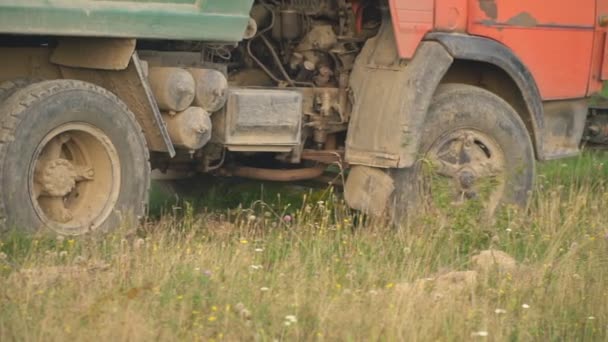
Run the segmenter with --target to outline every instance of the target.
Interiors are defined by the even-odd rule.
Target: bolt
[[[460,173],[459,177],[459,181],[461,185],[464,189],[469,189],[474,184],[475,180],[475,175],[471,172],[467,170],[465,170]]]

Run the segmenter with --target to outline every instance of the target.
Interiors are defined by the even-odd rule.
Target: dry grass
[[[29,237],[13,234],[1,237],[0,284],[0,341],[21,340],[261,340],[390,340],[607,340],[608,336],[608,193],[598,160],[594,159],[582,171],[557,164],[542,175],[530,209],[524,213],[505,211],[494,223],[484,223],[465,212],[441,218],[429,215],[399,230],[391,230],[381,223],[366,221],[348,212],[330,192],[323,202],[305,203],[298,209],[283,208],[281,213],[259,202],[250,208],[219,213],[195,214],[187,208],[180,219],[168,217],[134,231],[125,228],[105,237],[65,238]],[[518,264],[481,266],[487,264],[471,257],[486,249],[502,250],[515,258]]]

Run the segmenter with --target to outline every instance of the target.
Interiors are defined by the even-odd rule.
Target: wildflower
[[[7,255],[3,252],[0,252],[0,260],[5,260],[7,259]]]
[[[387,286],[384,286],[388,289],[389,289],[394,287],[394,283],[391,282],[385,285]]]
[[[69,239],[68,241],[68,245],[71,249],[74,245],[75,243],[75,240],[73,239]]]
[[[255,221],[257,217],[254,215],[249,215],[248,217],[248,221]]]
[[[297,319],[295,315],[287,315],[286,317],[285,315],[285,320],[292,323],[297,323]]]
[[[250,268],[253,270],[259,270],[263,268],[263,266],[261,265],[250,265]]]
[[[473,337],[486,337],[488,336],[488,332],[486,331],[476,331],[478,332],[474,332],[470,335]]]
[[[257,248],[256,247],[255,252],[262,252],[265,250],[262,248]]]
[[[59,257],[66,257],[68,254],[68,252],[66,251],[62,251],[59,253]]]
[[[591,320],[595,320],[595,317],[594,316],[590,316],[586,319]]]
[[[62,244],[64,242],[65,238],[64,236],[60,235],[59,234],[56,238],[56,240],[58,244]]]
[[[244,239],[240,239],[240,243],[243,244],[248,244],[248,240]]]
[[[182,300],[183,299],[183,295],[179,295],[175,298],[177,298],[177,300]]]
[[[213,316],[209,316],[207,320],[210,322],[213,322],[217,320],[217,317]]]
[[[269,291],[270,289],[267,287],[262,287],[261,286],[260,291],[265,292]]]
[[[495,313],[498,314],[505,314],[506,312],[506,310],[498,308],[496,310],[495,308]]]
[[[288,214],[284,216],[283,219],[284,222],[289,223],[292,221],[292,216]]]
[[[525,309],[531,308],[529,307],[531,306],[525,303],[523,305],[522,303],[522,308]]]
[[[216,307],[215,305],[211,307],[211,310],[215,312],[216,311],[218,310],[217,305]]]
[[[206,270],[202,273],[206,276],[209,277],[212,275],[212,271],[208,270]]]
[[[507,232],[509,233],[513,231],[512,230],[511,228],[507,228],[506,231]]]

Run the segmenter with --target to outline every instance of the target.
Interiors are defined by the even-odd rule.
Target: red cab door
[[[602,2],[605,7],[608,0],[528,0],[524,1],[502,0],[469,0],[469,11],[468,30],[470,34],[488,37],[501,42],[512,50],[528,68],[534,77],[543,100],[553,100],[585,97],[588,92],[591,75],[591,68],[597,20],[596,5]]]

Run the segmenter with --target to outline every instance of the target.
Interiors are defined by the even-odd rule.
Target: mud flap
[[[366,214],[377,216],[382,215],[385,211],[390,197],[394,190],[394,183],[392,178],[387,173],[380,169],[363,166],[354,166],[349,173],[345,187],[345,199],[349,206]]]
[[[351,81],[354,99],[354,105],[349,127],[346,148],[346,160],[351,164],[387,168],[402,168],[412,166],[417,158],[421,129],[434,92],[441,80],[453,61],[452,57],[440,43],[428,41],[421,43],[413,59],[408,61],[399,59],[395,46],[391,25],[385,27],[377,37],[368,41],[356,62]]]

